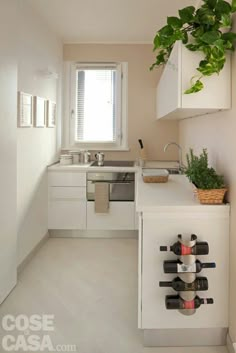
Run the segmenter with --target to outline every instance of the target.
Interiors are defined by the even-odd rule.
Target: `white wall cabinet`
[[[182,119],[212,113],[221,110],[231,109],[231,60],[230,56],[228,57],[224,68],[219,75],[214,75],[210,77],[203,78],[202,80],[205,86],[203,90],[197,93],[189,94],[184,94],[184,91],[190,87],[190,79],[199,73],[196,69],[203,58],[203,54],[196,52],[191,52],[183,45],[181,41],[178,41],[174,46],[172,52],[161,77],[157,87],[157,119],[165,118],[166,119]]]

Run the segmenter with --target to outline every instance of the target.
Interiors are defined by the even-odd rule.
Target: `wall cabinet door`
[[[82,200],[49,200],[48,224],[48,228],[51,229],[82,229],[80,230],[86,229],[86,201]]]
[[[162,329],[187,328],[228,327],[228,274],[229,268],[228,264],[229,254],[229,221],[228,217],[214,217],[208,214],[198,215],[181,215],[171,218],[164,215],[155,216],[144,216],[143,222],[142,243],[142,265],[141,290],[142,302],[141,329]],[[176,241],[177,235],[181,233],[185,236],[193,233],[197,235],[199,240],[208,242],[210,250],[209,255],[197,257],[201,262],[216,262],[216,269],[205,269],[198,275],[207,276],[209,283],[209,290],[198,292],[199,296],[205,298],[209,297],[214,299],[214,305],[202,305],[193,316],[184,316],[176,310],[167,310],[165,307],[165,295],[177,294],[172,288],[159,288],[159,281],[171,281],[178,275],[174,274],[165,274],[163,270],[163,260],[177,260],[177,255],[170,252],[160,252],[159,248],[163,245],[171,245]]]
[[[228,56],[224,67],[219,75],[213,75],[209,77],[204,77],[202,80],[204,84],[204,89],[198,93],[192,94],[184,94],[185,90],[189,88],[191,78],[200,73],[196,70],[199,65],[199,63],[204,57],[202,53],[189,51],[182,43],[181,41],[177,41],[174,46],[172,52],[159,81],[157,88],[157,119],[165,118],[166,119],[182,119],[206,114],[213,113],[217,111],[231,108],[231,59],[230,55]]]

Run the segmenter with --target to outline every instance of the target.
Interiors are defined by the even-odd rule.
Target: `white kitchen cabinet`
[[[228,327],[228,300],[229,236],[229,222],[228,215],[220,216],[203,214],[196,215],[192,214],[180,215],[173,217],[164,214],[156,215],[145,215],[143,221],[143,238],[142,242],[143,246],[142,259],[142,326],[143,329],[161,328],[189,328]],[[159,248],[163,245],[169,246],[177,241],[177,234],[190,235],[195,233],[198,237],[198,241],[208,241],[210,250],[209,255],[196,256],[202,262],[216,262],[216,268],[202,270],[198,275],[207,277],[209,282],[209,290],[197,293],[199,296],[204,298],[209,297],[214,299],[214,305],[202,305],[193,316],[187,316],[183,315],[176,310],[167,310],[165,307],[165,296],[169,294],[177,294],[172,288],[159,288],[159,281],[169,281],[177,277],[177,274],[165,274],[163,270],[163,260],[174,260],[179,258],[171,252],[160,252]]]
[[[48,205],[48,229],[82,230],[86,229],[86,173],[72,172],[63,171],[61,172],[49,172],[48,181],[49,186],[48,187],[49,200]]]
[[[86,229],[86,201],[78,200],[53,200],[49,201],[48,224],[48,229],[66,229],[70,230],[82,229],[80,230]]]
[[[86,187],[59,187],[55,186],[57,187],[50,187],[49,190],[49,198],[50,200],[71,199],[77,199],[86,200]]]
[[[206,77],[202,79],[205,86],[203,90],[197,93],[189,94],[184,94],[184,91],[190,87],[190,79],[199,73],[196,69],[203,58],[203,54],[196,52],[191,52],[183,45],[181,41],[178,41],[174,46],[172,52],[163,72],[157,87],[157,119],[165,118],[166,119],[182,119],[212,113],[221,110],[231,109],[231,60],[230,56],[228,57],[224,68],[219,75],[214,75],[210,77]]]
[[[62,186],[66,187],[66,186],[70,187],[77,186],[82,186],[86,187],[86,173],[82,172],[64,171],[56,172],[50,171],[48,175],[48,180],[49,186]]]
[[[169,212],[151,213],[140,215],[139,252],[139,327],[149,334],[153,329],[162,345],[169,345],[168,340],[172,337],[173,345],[177,344],[184,345],[187,341],[187,346],[191,340],[194,345],[209,344],[224,344],[227,330],[229,324],[228,320],[229,270],[229,209],[227,206],[222,213],[218,212],[213,212],[207,213],[206,211],[197,213],[191,212],[186,213],[178,212],[173,213]],[[163,268],[163,260],[177,260],[178,258],[173,252],[160,252],[160,246],[169,246],[176,242],[178,234],[183,234],[184,238],[195,233],[198,237],[198,241],[208,241],[210,251],[208,255],[196,256],[202,262],[216,262],[216,268],[210,269],[203,269],[197,276],[207,276],[209,284],[209,290],[197,292],[197,295],[203,298],[214,298],[214,305],[202,305],[197,309],[195,314],[190,316],[186,316],[182,314],[177,310],[167,310],[165,306],[165,296],[178,294],[171,288],[163,288],[159,287],[159,281],[171,281],[179,274],[165,274]],[[207,335],[203,335],[196,341],[196,335],[201,334],[204,328]],[[190,341],[185,339],[187,332],[190,336]]]
[[[87,202],[87,229],[90,230],[135,230],[135,206],[134,202],[109,202],[109,212],[104,214],[100,213],[95,213],[95,207],[94,202]]]

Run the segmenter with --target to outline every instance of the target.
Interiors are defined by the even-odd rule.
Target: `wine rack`
[[[163,266],[164,273],[175,273],[178,277],[168,282],[159,281],[159,287],[172,287],[177,293],[177,295],[167,295],[165,299],[166,309],[174,309],[179,310],[180,313],[184,315],[191,315],[195,314],[197,308],[198,308],[203,304],[213,304],[214,300],[211,298],[200,298],[197,294],[198,291],[208,291],[208,279],[205,277],[200,277],[196,275],[204,268],[216,268],[216,263],[201,263],[197,258],[198,255],[207,255],[209,252],[209,247],[207,242],[198,242],[196,234],[192,234],[189,240],[183,240],[182,235],[178,235],[178,241],[170,247],[166,246],[161,246],[159,251],[171,251],[178,256],[178,260],[164,261]]]

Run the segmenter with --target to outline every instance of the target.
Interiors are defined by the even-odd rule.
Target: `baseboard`
[[[25,267],[30,261],[34,256],[47,240],[49,237],[49,232],[47,232],[43,238],[40,241],[31,251],[22,262],[18,265],[17,270],[17,274],[19,275]]]
[[[143,335],[143,340],[144,346],[149,347],[176,347],[209,346],[225,346],[226,342],[227,328],[208,328],[204,329],[164,329],[144,330]]]
[[[229,353],[236,353],[236,343],[233,343],[229,334],[227,334],[227,337],[226,342],[227,348]]]
[[[60,230],[52,229],[54,230],[49,230],[49,236],[52,237],[73,238],[138,238],[138,231],[136,230]]]

